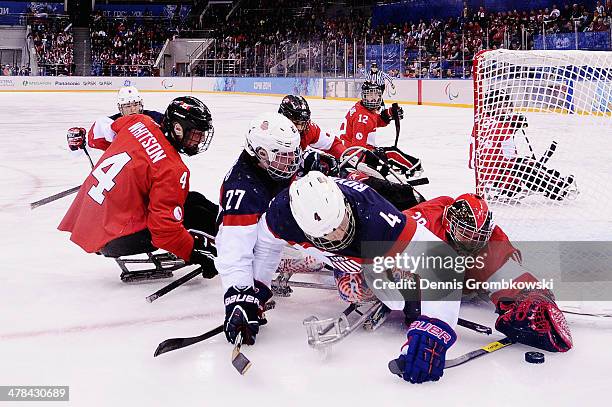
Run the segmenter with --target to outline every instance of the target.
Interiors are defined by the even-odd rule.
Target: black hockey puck
[[[545,359],[545,357],[543,353],[539,352],[526,352],[525,355],[525,361],[529,363],[539,364],[544,363]]]

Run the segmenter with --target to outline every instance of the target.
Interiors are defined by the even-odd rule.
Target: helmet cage
[[[211,124],[207,130],[203,130],[192,128],[183,133],[183,137],[180,142],[180,149],[186,154],[190,156],[198,154],[207,150],[211,143],[214,133],[214,128]]]
[[[291,178],[298,170],[301,164],[302,156],[301,148],[298,146],[295,150],[291,151],[283,152],[276,150],[268,151],[268,157],[265,163],[266,169],[271,178],[278,180],[285,180]]]
[[[381,107],[382,103],[382,91],[379,87],[375,86],[363,86],[361,95],[362,99],[362,105],[368,109],[373,110],[377,110]]]
[[[345,215],[340,225],[332,230],[331,232],[323,236],[319,237],[312,236],[304,233],[308,240],[312,242],[314,246],[320,249],[331,252],[342,250],[350,245],[354,238],[356,229],[354,216],[348,203],[345,198]],[[327,237],[337,231],[343,231],[343,236],[339,239],[335,240],[331,240]]]
[[[461,205],[453,204],[447,208],[446,217],[448,221],[448,232],[451,238],[460,248],[469,252],[479,250],[486,246],[492,234],[494,223],[491,212],[488,211],[486,218],[481,227],[476,226],[476,220],[467,202],[463,201],[459,201]]]

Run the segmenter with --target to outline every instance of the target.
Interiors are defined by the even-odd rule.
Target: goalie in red
[[[478,119],[473,130],[472,135],[476,148],[475,154],[470,154],[474,158],[477,174],[477,191],[488,198],[495,199],[520,199],[532,193],[541,193],[548,199],[560,201],[577,194],[576,182],[573,175],[563,176],[559,171],[549,168],[545,165],[556,149],[557,145],[555,141],[538,160],[533,152],[531,157],[520,156],[518,152],[515,137],[520,130],[524,136],[524,130],[528,125],[526,117],[520,114],[515,114],[513,102],[503,89],[494,89],[486,95],[482,118]],[[530,150],[531,145],[525,135]]]
[[[420,204],[406,211],[405,214],[427,228],[439,238],[445,241],[461,254],[484,257],[484,267],[468,270],[465,277],[481,282],[492,282],[510,279],[521,282],[537,282],[538,278],[522,267],[520,253],[511,243],[500,227],[495,225],[492,214],[484,200],[475,194],[463,194],[456,199],[446,196],[435,198]],[[565,318],[555,303],[552,292],[545,290],[519,291],[507,290],[489,291],[490,299],[496,306],[496,311],[499,315],[495,328],[515,341],[553,352],[565,352],[572,348],[572,338]]]

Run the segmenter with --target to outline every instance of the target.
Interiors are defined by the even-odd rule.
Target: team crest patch
[[[181,221],[183,216],[181,207],[178,207],[178,206],[174,209],[173,214],[176,220]]]

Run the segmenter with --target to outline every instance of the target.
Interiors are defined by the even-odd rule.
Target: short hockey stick
[[[198,268],[188,273],[182,277],[170,283],[154,293],[146,297],[146,301],[150,303],[154,301],[160,297],[165,295],[171,291],[184,284],[188,281],[203,273],[202,267],[198,267]],[[188,231],[193,234],[197,234],[206,239],[210,240],[214,245],[215,238],[211,235],[205,232],[199,230],[193,229],[189,229]],[[213,278],[209,276],[204,275],[205,278]]]
[[[154,353],[154,358],[162,354],[189,346],[198,343],[222,333],[224,331],[223,324],[215,328],[198,336],[181,338],[173,338],[165,340],[159,344]],[[273,301],[269,301],[266,305],[265,309],[266,311],[274,308],[275,304]]]
[[[395,126],[396,134],[394,146],[395,147],[397,148],[398,143],[400,134],[400,120],[397,111],[398,104],[393,102],[392,107],[393,118]]]
[[[242,333],[238,333],[232,353],[231,363],[238,372],[242,375],[244,375],[248,369],[253,365],[248,358],[241,352],[242,340]]]
[[[94,165],[91,157],[86,147],[87,146],[83,146],[83,149],[85,153],[89,160],[90,164],[93,170],[94,166]]]
[[[30,208],[33,209],[37,208],[41,206],[57,200],[77,192],[80,189],[81,185],[69,189],[53,195],[34,202],[30,203]]]
[[[163,287],[157,291],[150,295],[146,297],[146,301],[150,303],[163,296],[190,280],[197,276],[202,274],[202,267],[199,267],[194,270],[188,273],[176,280]]]
[[[79,185],[69,189],[53,195],[31,203],[30,205],[31,209],[34,209],[67,196],[77,192],[80,189],[81,185]],[[85,154],[86,154],[89,160],[90,164],[93,170],[94,165],[90,155],[86,148],[84,147]]]
[[[532,156],[533,160],[537,160],[539,164],[543,165],[547,163],[548,161],[552,156],[556,150],[557,145],[558,143],[557,142],[553,140],[551,144],[548,148],[540,158],[538,161],[536,157],[534,151],[530,142],[524,130],[521,130],[525,139]]]
[[[165,340],[159,344],[156,350],[155,349],[154,358],[162,354],[189,346],[200,342],[215,336],[223,332],[223,325],[221,325],[201,335],[193,337],[179,338],[173,338]]]
[[[509,337],[505,337],[497,341],[492,342],[476,350],[472,351],[453,359],[446,360],[445,365],[445,369],[460,365],[484,355],[491,353],[508,346],[512,345],[514,343]],[[403,366],[399,359],[394,359],[388,362],[388,367],[391,373],[395,374],[401,377],[403,376]]]

